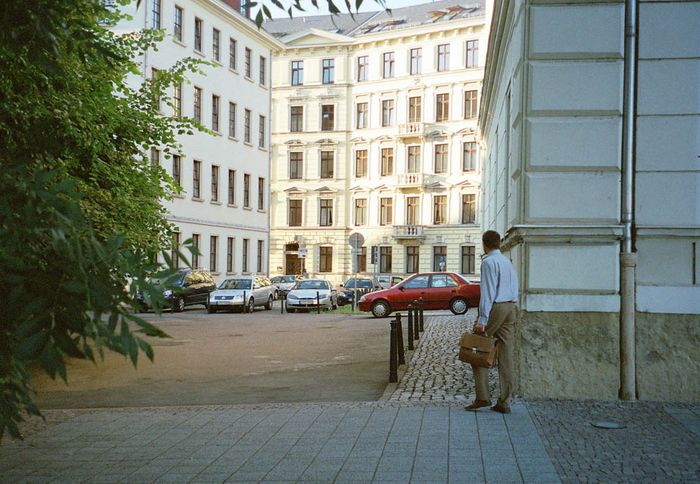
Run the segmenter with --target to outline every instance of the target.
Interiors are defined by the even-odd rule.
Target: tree
[[[30,367],[37,364],[52,376],[67,379],[65,357],[95,359],[107,349],[128,356],[135,366],[140,352],[153,359],[153,349],[142,336],[167,336],[162,331],[132,313],[135,291],[142,291],[158,310],[165,302],[148,277],[174,278],[166,251],[166,268],[154,262],[154,256],[169,245],[170,230],[160,201],[179,189],[159,165],[152,165],[144,154],[157,145],[167,153],[177,149],[176,136],[202,128],[189,119],[160,116],[158,104],[167,101],[166,89],[201,63],[187,58],[136,88],[129,87],[128,76],[138,74],[137,58],[145,49],[155,48],[163,33],[152,30],[130,35],[117,35],[112,29],[123,16],[112,4],[126,5],[129,0],[34,0],[30,2],[11,0],[0,3],[0,90],[4,93],[0,109],[0,293],[4,302],[0,319],[0,438],[6,433],[19,438],[18,425],[25,413],[40,415],[31,390]]]
[[[365,0],[321,0],[327,4],[328,10],[333,16],[342,13],[341,8],[336,5],[335,1],[342,6],[344,6],[347,12],[353,15],[358,12]],[[274,7],[287,13],[291,19],[296,12],[306,12],[301,3],[301,0],[269,0],[269,3]],[[248,1],[247,6],[251,11],[257,6],[257,12],[254,18],[256,25],[260,28],[265,20],[265,18],[272,19],[272,13],[266,1],[258,2],[252,1]],[[392,11],[386,7],[386,0],[375,0],[373,1],[388,12]],[[318,9],[319,0],[310,0],[312,6]]]

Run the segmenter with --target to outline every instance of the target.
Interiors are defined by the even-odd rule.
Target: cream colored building
[[[567,1],[503,0],[495,3],[481,108],[480,131],[483,143],[483,225],[505,234],[506,248],[520,275],[521,317],[517,328],[518,392],[529,397],[672,400],[700,401],[700,162],[700,28],[700,1]],[[625,30],[638,35],[625,43]]]
[[[286,46],[273,54],[272,131],[270,273],[296,273],[304,271],[339,282],[355,271],[404,274],[418,271],[445,270],[468,274],[478,274],[481,249],[478,212],[480,184],[476,134],[478,103],[481,90],[487,33],[483,1],[468,3],[450,0],[380,12],[359,14],[353,19],[348,15],[311,17],[268,21],[264,27]],[[365,239],[360,253],[353,255],[348,239],[355,232]],[[376,267],[371,260],[372,246],[377,247]]]

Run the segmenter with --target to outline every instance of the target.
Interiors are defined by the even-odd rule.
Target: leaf
[[[34,360],[42,353],[49,339],[48,331],[42,330],[20,341],[15,353],[17,358],[25,360]]]

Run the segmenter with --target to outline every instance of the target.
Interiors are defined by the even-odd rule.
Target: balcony
[[[423,186],[424,182],[424,177],[422,173],[407,173],[403,174],[399,174],[398,177],[397,184],[399,188],[419,188]]]
[[[399,130],[398,137],[403,138],[420,137],[424,136],[426,128],[426,124],[422,122],[415,122],[411,123],[407,123],[398,125]]]
[[[398,225],[393,227],[393,237],[396,239],[422,239],[425,237],[424,232],[424,226],[420,225]]]

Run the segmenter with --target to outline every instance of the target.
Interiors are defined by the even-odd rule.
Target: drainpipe
[[[620,379],[619,399],[624,400],[635,400],[637,396],[636,388],[635,319],[636,306],[635,301],[637,255],[633,247],[634,202],[633,198],[634,184],[634,152],[636,84],[637,0],[625,0],[625,73],[623,110],[624,114],[623,126],[622,195],[623,202],[622,211],[623,237],[620,258]]]

